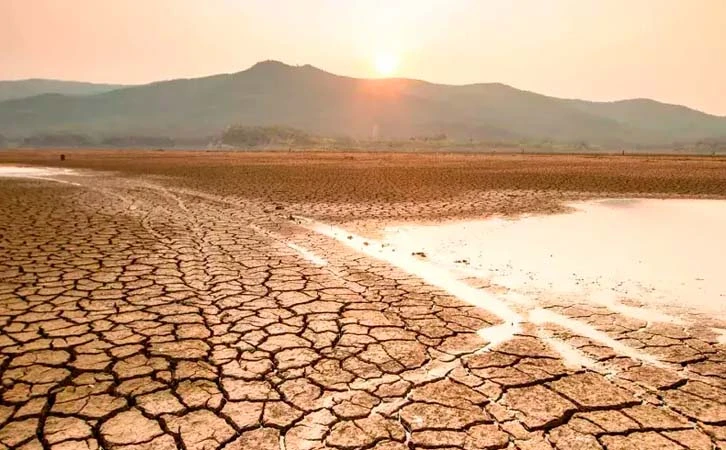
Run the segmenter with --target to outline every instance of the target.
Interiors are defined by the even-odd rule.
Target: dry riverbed
[[[726,162],[720,158],[346,154],[241,154],[198,152],[69,151],[0,151],[0,442],[1,448],[158,449],[498,449],[711,449],[726,446],[726,334],[719,263],[726,182]]]

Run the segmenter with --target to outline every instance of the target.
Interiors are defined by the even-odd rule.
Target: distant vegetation
[[[175,140],[169,137],[149,136],[109,136],[97,138],[81,133],[42,133],[33,135],[22,139],[21,145],[27,147],[101,147],[124,148],[153,148],[174,147],[176,144]],[[207,145],[208,140],[198,141],[195,144]]]
[[[726,153],[726,138],[719,140],[715,139],[699,141],[692,145],[688,145],[676,146],[676,148],[692,148],[696,151],[701,152],[705,152]]]
[[[223,133],[220,139],[220,143],[225,146],[240,147],[275,146],[303,146],[316,144],[316,140],[311,136],[303,131],[288,127],[276,126],[261,127],[255,126],[242,126],[238,125],[227,128]]]
[[[27,137],[23,140],[23,146],[34,147],[84,147],[91,146],[93,143],[92,139],[87,136],[82,134],[64,133],[55,133],[53,134],[40,134]]]
[[[429,152],[434,151],[504,153],[656,153],[667,152],[713,154],[726,154],[726,139],[706,139],[691,143],[676,143],[666,146],[647,145],[611,147],[594,144],[584,141],[568,143],[549,140],[523,139],[518,142],[503,140],[455,140],[444,134],[413,136],[407,139],[357,139],[343,136],[335,137],[316,136],[294,128],[283,126],[253,126],[233,125],[216,136],[181,137],[120,135],[99,137],[83,133],[39,133],[23,138],[7,138],[0,135],[0,147],[66,148],[79,147],[92,148],[185,149],[229,149],[272,150],[307,149],[324,150]]]
[[[422,136],[415,136],[410,138],[411,141],[432,142],[444,142],[448,140],[447,134],[443,133],[427,136],[426,135]]]
[[[345,145],[343,138],[326,138],[333,136],[348,136],[351,143],[368,147],[384,141],[387,147],[438,146],[471,147],[481,143],[501,143],[514,147],[534,144],[544,148],[563,148],[587,151],[602,149],[657,149],[711,145],[726,140],[726,118],[707,114],[681,106],[640,99],[611,102],[593,102],[555,98],[495,83],[459,86],[443,85],[408,79],[372,80],[338,76],[309,66],[292,67],[278,62],[263,62],[243,72],[192,79],[166,81],[85,95],[44,95],[0,102],[0,133],[16,138],[64,130],[94,136],[167,136],[177,144],[212,137],[208,143],[240,147],[331,145]],[[137,145],[128,139],[119,139],[113,145]],[[232,123],[245,126],[227,129]]]
[[[169,137],[137,136],[113,136],[102,138],[99,145],[106,147],[121,147],[136,148],[159,147],[171,147],[175,146],[175,140]]]

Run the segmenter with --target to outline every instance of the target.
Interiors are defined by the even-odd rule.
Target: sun
[[[397,56],[391,53],[378,53],[375,58],[375,67],[378,74],[383,77],[389,77],[395,74],[398,68],[399,60]]]

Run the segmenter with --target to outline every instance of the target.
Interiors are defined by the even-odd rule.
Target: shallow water
[[[57,176],[70,175],[77,175],[77,172],[71,169],[47,167],[32,167],[8,165],[0,165],[0,177],[19,178],[38,179],[74,185],[79,185],[73,182],[56,178]]]
[[[615,313],[644,320],[649,323],[662,322],[688,326],[694,317],[681,314],[687,312],[707,313],[710,318],[726,318],[726,287],[719,265],[725,242],[718,237],[726,224],[726,201],[608,200],[570,204],[573,212],[566,214],[524,217],[517,220],[500,219],[452,222],[435,225],[410,225],[385,228],[382,240],[369,239],[337,226],[307,219],[303,221],[309,229],[336,240],[358,252],[386,262],[499,319],[494,325],[477,330],[484,352],[512,339],[525,330],[533,331],[563,357],[564,361],[573,367],[599,368],[600,363],[552,333],[548,328],[552,325],[611,349],[617,354],[660,367],[669,366],[657,356],[622,342],[587,321],[545,307],[549,298],[561,306],[588,302],[604,306]],[[724,330],[713,328],[713,332],[726,334]]]
[[[27,177],[31,178],[40,177],[45,177],[57,175],[67,175],[75,173],[72,169],[68,169],[47,167],[30,167],[6,165],[0,165],[0,176],[7,177]]]
[[[654,305],[668,305],[691,308],[704,312],[726,313],[726,271],[723,264],[726,253],[726,200],[622,199],[571,203],[574,212],[547,216],[530,216],[514,220],[502,219],[451,222],[437,225],[410,225],[385,228],[383,243],[401,253],[424,252],[428,261],[441,269],[458,274],[461,278],[476,277],[509,289],[510,300],[526,302],[530,299],[552,296],[571,296],[584,299],[637,315],[639,310],[626,305],[628,300]],[[659,314],[643,310],[642,315]]]

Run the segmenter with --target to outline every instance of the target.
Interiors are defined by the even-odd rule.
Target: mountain
[[[634,99],[611,102],[590,102],[579,100],[570,100],[569,104],[580,111],[630,126],[638,130],[642,133],[651,133],[654,138],[659,138],[666,141],[693,141],[711,138],[725,138],[724,123],[726,117],[714,116],[679,105],[664,104],[650,99]]]
[[[67,95],[87,95],[105,92],[124,87],[124,85],[100,84],[70,81],[66,81],[43,79],[27,79],[29,80],[6,81],[0,81],[0,102],[7,100],[17,99],[52,93]]]
[[[267,60],[239,73],[153,83],[82,96],[48,94],[0,102],[0,133],[10,136],[25,136],[36,133],[77,132],[105,135],[157,135],[184,137],[217,135],[230,125],[259,126],[284,125],[320,135],[396,139],[444,134],[456,140],[585,142],[600,145],[660,145],[726,137],[726,118],[710,115],[684,107],[640,99],[615,102],[592,102],[556,98],[520,90],[498,83],[457,86],[436,84],[410,79],[361,79],[334,75],[309,65],[293,66]]]

